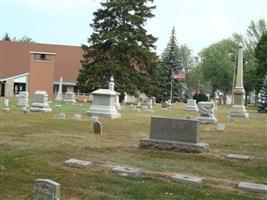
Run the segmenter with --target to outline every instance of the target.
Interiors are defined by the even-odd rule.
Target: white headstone
[[[225,129],[225,124],[221,123],[217,123],[217,125],[216,130],[219,131],[224,131]]]
[[[9,99],[5,98],[4,101],[4,106],[3,110],[6,112],[8,112],[10,110],[9,105]]]
[[[20,107],[28,106],[28,102],[29,102],[28,98],[29,94],[27,91],[23,91],[19,92],[19,94],[17,106],[22,106]]]
[[[186,106],[185,106],[184,110],[191,111],[198,111],[197,104],[196,105],[196,100],[192,99],[188,99],[187,102]]]
[[[81,121],[81,115],[79,114],[75,114],[73,118],[74,120]]]
[[[30,109],[31,112],[51,112],[52,110],[49,106],[48,99],[48,95],[46,91],[43,91],[39,90],[35,92],[34,99],[32,105]]]

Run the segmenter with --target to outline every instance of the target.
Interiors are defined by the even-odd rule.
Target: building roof
[[[52,52],[55,57],[55,74],[54,81],[60,80],[60,77],[71,82],[76,82],[79,73],[79,69],[82,67],[80,61],[82,57],[83,52],[80,46],[73,46],[61,45],[49,44],[29,43],[25,43],[5,41],[0,41],[0,79],[5,79],[11,77],[16,76],[20,74],[30,73],[30,52]]]

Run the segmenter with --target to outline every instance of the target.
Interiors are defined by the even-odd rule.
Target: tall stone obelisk
[[[63,79],[64,78],[60,77],[59,87],[57,95],[55,101],[63,101],[62,88],[63,83]]]
[[[233,103],[230,112],[230,116],[234,118],[237,117],[241,117],[248,118],[249,116],[249,115],[246,110],[244,104],[244,97],[245,91],[243,85],[243,48],[241,47],[239,47],[238,56],[238,63],[237,70],[235,87],[233,93]]]

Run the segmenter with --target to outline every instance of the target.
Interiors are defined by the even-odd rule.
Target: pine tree
[[[157,71],[157,57],[155,52],[152,51],[155,49],[154,43],[158,40],[150,34],[148,34],[144,27],[148,19],[153,17],[152,10],[156,7],[146,5],[154,0],[108,0],[105,2],[101,3],[102,8],[98,9],[94,14],[93,23],[89,25],[93,28],[93,33],[88,39],[89,45],[81,45],[84,52],[82,63],[82,67],[78,79],[78,84],[81,91],[86,92],[90,92],[99,88],[106,88],[110,76],[113,75],[116,83],[115,87],[116,91],[122,93],[125,91],[129,94],[136,94],[137,91],[144,92],[148,95],[155,93],[155,75]]]
[[[267,36],[267,32],[265,32],[262,36],[255,50],[256,66],[256,91],[258,92],[261,87],[262,81],[264,77],[264,76],[267,72]]]
[[[182,65],[182,61],[179,47],[176,38],[175,28],[173,27],[169,41],[166,48],[163,53],[161,57],[162,57],[162,60],[160,66],[160,70],[159,83],[160,93],[157,97],[157,99],[161,101],[170,99],[171,84],[171,80],[173,84],[172,96],[173,95],[172,99],[173,101],[177,100],[181,100],[182,96],[183,85],[178,81],[174,80],[172,80],[172,73],[178,70],[182,70],[183,66]]]
[[[265,113],[267,113],[267,73],[266,73],[264,78],[263,81],[262,87],[259,92],[259,96],[257,108],[258,112]]]
[[[4,41],[11,41],[11,39],[8,33],[5,33],[4,37],[1,39]]]

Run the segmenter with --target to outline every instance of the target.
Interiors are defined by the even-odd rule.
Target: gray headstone
[[[261,193],[267,193],[267,185],[262,184],[258,184],[246,182],[240,182],[238,186],[238,188],[244,190],[252,192]]]
[[[225,124],[221,123],[217,123],[217,125],[216,130],[219,131],[224,131],[225,129]]]
[[[47,179],[36,179],[35,182],[34,196],[34,200],[60,200],[60,184],[57,183],[51,180]]]
[[[150,137],[147,139],[141,139],[139,146],[142,147],[150,147],[160,149],[165,149],[182,151],[191,152],[208,152],[208,144],[203,143],[199,143],[199,121],[197,120],[175,119],[173,118],[155,117],[151,117],[150,133]]]
[[[139,168],[135,168],[123,166],[116,166],[111,170],[115,173],[121,176],[136,176],[142,172],[143,171]]]
[[[64,165],[66,166],[73,167],[81,168],[85,168],[92,164],[92,162],[88,161],[73,159],[69,159],[71,160],[64,161]]]
[[[161,108],[163,109],[167,109],[168,105],[164,100],[162,103],[161,101]]]
[[[175,141],[193,143],[198,143],[199,141],[199,122],[196,120],[177,119],[173,118],[156,117],[152,117],[151,119],[150,134],[150,138],[153,139]]]
[[[96,121],[96,123],[95,121],[93,125],[94,131],[94,133],[97,134],[102,134],[102,123],[100,121]]]
[[[187,184],[194,185],[198,185],[202,184],[203,180],[202,178],[191,176],[184,175],[180,174],[177,174],[171,177],[171,178],[173,181],[182,183]]]

